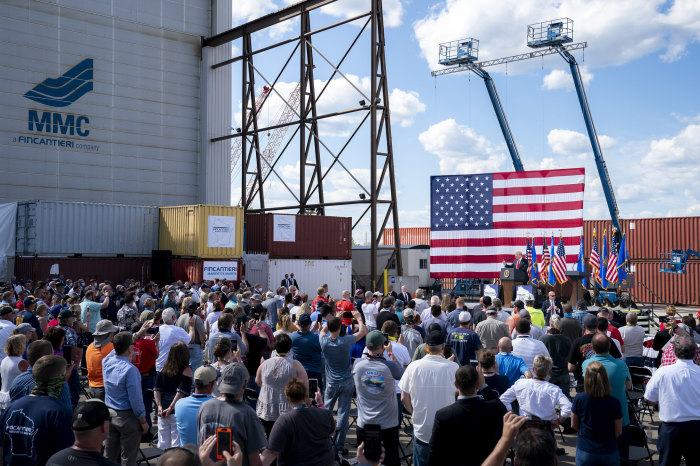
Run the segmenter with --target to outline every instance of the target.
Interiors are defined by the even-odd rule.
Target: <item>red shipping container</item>
[[[107,280],[117,283],[122,283],[127,279],[134,279],[143,283],[150,281],[151,271],[151,258],[130,258],[108,257],[91,258],[85,257],[15,257],[15,274],[18,278],[31,279],[35,282],[39,280],[45,280],[50,277],[57,277],[49,273],[53,264],[58,264],[60,275],[67,279],[74,280],[78,279],[103,281]]]
[[[635,286],[632,291],[636,300],[643,303],[660,302],[640,283],[643,283],[652,291],[667,303],[672,304],[689,305],[696,306],[700,305],[700,262],[690,262],[686,264],[686,274],[663,273],[659,271],[661,264],[657,261],[633,261],[632,264],[635,270]]]
[[[172,258],[172,264],[173,280],[175,281],[179,280],[183,282],[188,281],[194,281],[200,283],[203,278],[203,268],[204,262],[227,262],[236,263],[238,267],[237,274],[235,281],[237,282],[240,278],[242,265],[240,260],[230,261],[217,260],[187,259]]]
[[[346,260],[351,259],[352,247],[352,218],[308,215],[295,215],[294,241],[274,241],[274,218],[276,214],[248,214],[245,218],[245,243],[244,248],[247,254],[268,254],[270,259],[290,259],[294,258],[313,259],[339,259]]]
[[[430,231],[429,227],[411,227],[407,228],[400,228],[400,238],[402,246],[409,245],[430,245]],[[383,235],[383,245],[395,245],[394,229],[392,228],[385,228]]]

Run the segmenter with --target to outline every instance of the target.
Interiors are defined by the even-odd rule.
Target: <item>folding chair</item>
[[[641,423],[644,419],[645,415],[648,415],[651,421],[653,408],[644,398],[644,394],[646,385],[653,375],[651,371],[648,367],[629,366],[629,371],[632,378],[632,389],[627,391],[628,399],[636,405],[635,410],[635,414],[639,414],[638,418]]]
[[[90,399],[91,397],[89,390],[89,382],[86,375],[79,375],[79,382],[80,390],[82,394],[86,399]]]
[[[139,448],[139,457],[137,460],[137,464],[141,465],[146,464],[144,465],[150,466],[152,460],[156,460],[165,452],[159,448],[151,447],[144,448]],[[154,463],[158,461],[154,461],[153,465]]]
[[[652,466],[654,465],[653,456],[656,452],[655,450],[650,450],[646,433],[642,427],[633,425],[629,425],[623,428],[627,431],[629,438],[629,460],[636,462],[640,461],[644,459],[648,459]]]
[[[400,461],[405,462],[407,466],[412,466],[412,457],[413,427],[412,420],[411,416],[406,413],[404,413],[402,417],[402,421],[399,427],[400,431],[399,433],[400,435],[402,430],[404,434],[408,436],[408,442],[404,448],[399,438],[399,445]]]

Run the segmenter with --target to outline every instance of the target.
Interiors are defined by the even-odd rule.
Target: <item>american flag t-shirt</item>
[[[502,260],[512,260],[515,250],[522,250],[523,240],[529,236],[543,237],[561,231],[567,256],[567,262],[574,263],[577,256],[580,236],[582,232],[582,219],[584,180],[584,168],[484,174],[431,176],[431,278],[498,278]]]

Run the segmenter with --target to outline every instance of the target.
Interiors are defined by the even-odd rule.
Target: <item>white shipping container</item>
[[[151,256],[151,251],[158,248],[158,228],[159,216],[157,207],[50,201],[25,201],[17,204],[16,254],[22,256],[55,256],[81,254],[88,257],[121,255],[128,256]]]
[[[324,283],[328,284],[329,294],[336,299],[341,298],[343,289],[352,291],[352,260],[284,259],[269,259],[267,255],[259,254],[250,254],[243,257],[246,279],[253,284],[260,283],[265,290],[275,290],[280,286],[285,274],[294,274],[301,293],[307,293],[311,301],[316,295],[316,290]]]

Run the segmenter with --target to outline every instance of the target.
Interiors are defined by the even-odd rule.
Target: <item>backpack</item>
[[[409,355],[413,355],[417,347],[423,343],[423,340],[421,335],[418,331],[413,328],[409,327],[408,325],[404,325],[401,330],[401,333],[403,337],[403,344],[408,349]]]

